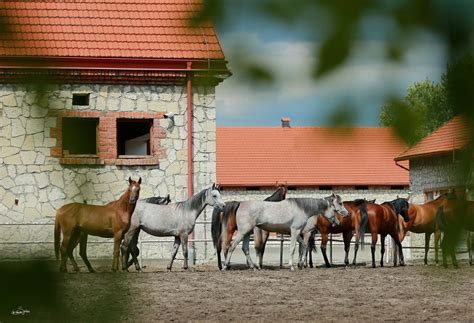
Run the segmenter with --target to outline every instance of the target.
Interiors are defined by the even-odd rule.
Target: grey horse
[[[139,201],[131,218],[131,224],[129,229],[125,235],[121,248],[122,254],[122,269],[126,270],[128,264],[128,260],[131,250],[130,245],[137,230],[142,230],[154,236],[174,236],[175,238],[170,262],[167,268],[170,271],[180,244],[182,244],[184,259],[183,269],[188,269],[188,245],[188,236],[193,230],[198,217],[207,205],[220,208],[224,208],[224,203],[222,199],[218,187],[214,186],[203,190],[187,200],[183,202],[172,203],[167,205],[158,205]]]
[[[277,202],[255,201],[242,201],[237,212],[237,221],[238,233],[229,250],[222,269],[226,270],[231,258],[233,252],[242,239],[243,245],[242,249],[246,255],[247,261],[251,269],[255,267],[250,257],[249,250],[249,244],[250,234],[255,226],[267,231],[291,235],[289,267],[294,271],[293,262],[293,258],[297,240],[303,245],[302,252],[298,264],[299,268],[302,268],[306,255],[307,243],[311,232],[315,230],[317,221],[319,215],[323,215],[334,222],[335,210],[344,216],[350,215],[343,205],[340,196],[333,193],[330,196],[322,199],[314,198],[292,198]]]

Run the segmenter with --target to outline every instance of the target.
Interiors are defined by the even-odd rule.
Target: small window
[[[400,185],[393,185],[389,188],[392,190],[403,190],[404,188],[404,186]]]
[[[298,189],[294,186],[289,186],[286,188],[290,191],[293,191]]]
[[[331,190],[334,188],[331,186],[319,186],[319,190]]]
[[[365,186],[361,185],[359,186],[355,186],[355,190],[368,190],[368,186]]]
[[[97,155],[97,126],[99,122],[99,118],[78,118],[64,117],[62,120],[62,146],[63,156],[72,155]]]
[[[258,191],[261,189],[258,187],[246,187],[246,191]]]
[[[134,156],[144,156],[151,155],[150,134],[153,123],[153,119],[117,119],[117,149],[119,158]]]
[[[89,104],[89,98],[90,94],[73,94],[72,104],[74,105],[83,106],[88,106]]]

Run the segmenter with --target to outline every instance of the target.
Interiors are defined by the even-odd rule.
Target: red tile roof
[[[0,9],[1,20],[7,22],[9,31],[0,33],[0,56],[97,57],[184,59],[224,59],[224,55],[213,27],[209,24],[199,27],[191,28],[187,26],[187,19],[201,7],[201,0],[33,0],[12,1],[4,0]]]
[[[469,136],[466,125],[461,115],[452,119],[436,130],[427,136],[414,146],[412,148],[408,149],[394,159],[398,161],[411,159],[417,157],[428,156],[446,153],[463,148],[468,142]]]
[[[337,132],[328,128],[310,127],[298,127],[288,128],[272,127],[266,128],[262,127],[246,128],[217,128],[217,182],[224,186],[271,186],[278,182],[293,186],[344,185],[409,185],[409,172],[395,165],[393,158],[406,148],[405,144],[398,140],[389,128],[356,128],[349,132]]]

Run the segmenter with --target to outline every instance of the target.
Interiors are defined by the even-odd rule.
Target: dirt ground
[[[409,265],[405,267],[389,267],[372,269],[367,266],[305,269],[293,272],[273,266],[260,271],[251,271],[239,266],[227,272],[218,272],[214,265],[198,266],[186,272],[177,267],[172,273],[164,272],[165,265],[146,268],[144,272],[112,273],[109,267],[98,267],[98,273],[90,274],[86,272],[62,274],[54,273],[60,298],[65,310],[61,312],[43,314],[39,317],[33,313],[13,318],[19,320],[51,319],[88,322],[95,321],[126,321],[131,322],[203,320],[224,321],[270,320],[275,321],[301,320],[322,321],[397,321],[401,320],[416,321],[432,320],[449,321],[474,321],[474,268],[462,263],[460,269],[446,269],[435,266]],[[9,322],[13,317],[2,317],[0,313],[0,322]]]

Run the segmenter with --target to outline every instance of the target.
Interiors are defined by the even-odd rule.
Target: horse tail
[[[58,215],[57,215],[55,220],[54,235],[54,241],[55,255],[57,260],[59,260],[60,239],[60,237],[61,227],[58,219]]]
[[[361,215],[360,228],[361,248],[362,250],[364,246],[364,239],[366,228],[368,221],[368,213],[366,204],[363,204],[363,205],[359,207],[359,210]]]
[[[213,210],[211,224],[211,233],[214,247],[217,251],[219,248],[221,244],[221,235],[222,231],[221,218],[221,210],[217,208],[214,208]]]
[[[444,213],[444,209],[442,206],[438,208],[436,214],[436,222],[441,230],[444,231],[446,231],[446,227],[447,227]]]

